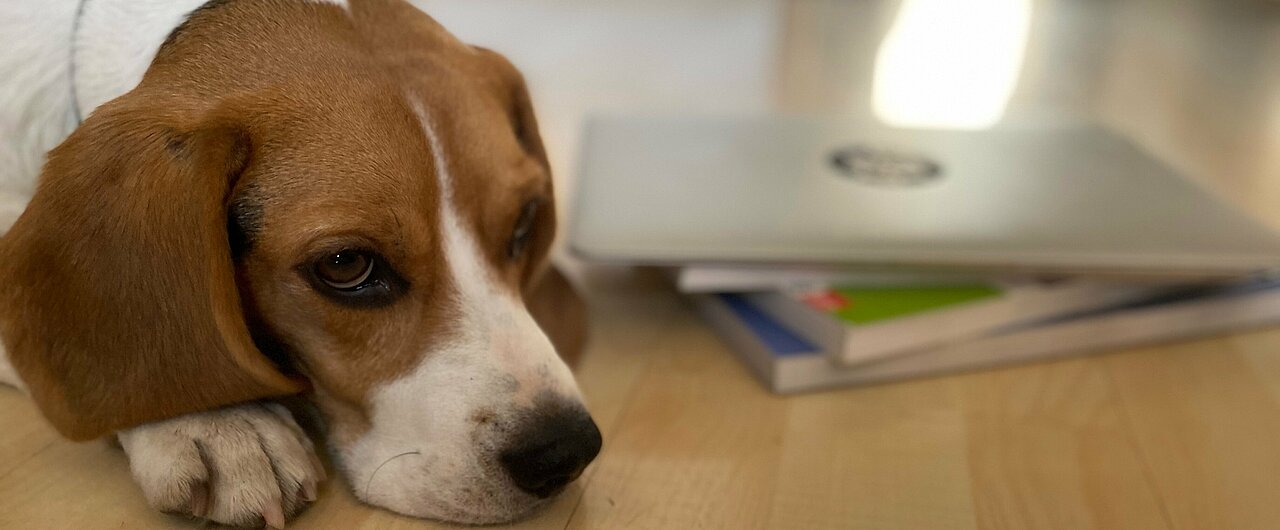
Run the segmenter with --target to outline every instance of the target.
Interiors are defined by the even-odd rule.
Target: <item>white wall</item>
[[[777,0],[650,0],[646,1],[552,0],[414,0],[417,5],[466,42],[489,47],[506,55],[527,77],[564,205],[568,202],[579,134],[585,116],[592,111],[649,112],[746,112],[767,110],[772,98],[779,17]]]

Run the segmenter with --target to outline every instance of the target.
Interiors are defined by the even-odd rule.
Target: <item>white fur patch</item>
[[[475,523],[501,522],[521,516],[542,502],[516,489],[497,464],[496,455],[513,441],[500,424],[528,411],[540,396],[553,396],[580,403],[581,397],[570,372],[516,294],[499,284],[453,206],[453,184],[440,135],[422,107],[414,104],[432,151],[440,180],[442,249],[456,290],[456,320],[449,334],[423,354],[423,361],[413,372],[372,393],[371,430],[351,447],[339,448],[344,466],[355,486],[357,496],[367,502],[411,515]],[[499,418],[492,429],[477,425],[477,414]]]

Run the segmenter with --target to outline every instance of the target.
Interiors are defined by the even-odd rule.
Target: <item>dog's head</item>
[[[321,410],[330,445],[358,498],[411,515],[479,523],[518,518],[561,489],[597,454],[601,439],[566,365],[527,309],[525,295],[539,278],[556,226],[549,168],[522,80],[511,65],[492,52],[463,45],[408,5],[379,1],[344,7],[282,1],[228,2],[196,12],[166,43],[137,89],[99,108],[50,158],[31,206],[5,238],[2,254],[12,282],[1,293],[12,312],[2,320],[12,359],[47,417],[66,435],[83,439],[143,422],[262,397],[304,392]]]

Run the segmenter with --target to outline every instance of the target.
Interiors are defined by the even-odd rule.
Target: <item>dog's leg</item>
[[[118,433],[121,445],[128,456],[132,473],[152,507],[165,512],[192,515],[228,525],[282,527],[285,521],[315,499],[318,484],[325,480],[324,469],[314,453],[314,447],[287,409],[276,402],[246,404],[184,416],[144,425]]]

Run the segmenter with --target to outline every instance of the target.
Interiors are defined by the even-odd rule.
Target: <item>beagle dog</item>
[[[561,354],[580,349],[582,306],[562,277],[545,264],[556,221],[549,167],[522,77],[501,55],[461,43],[430,18],[402,0],[6,0],[0,8],[0,68],[0,219],[8,229],[0,243],[0,337],[0,380],[26,390],[55,429],[75,441],[116,434],[142,492],[155,508],[229,524],[279,526],[315,498],[324,473],[310,441],[281,400],[298,395],[317,415],[329,453],[359,500],[403,514],[466,524],[516,520],[544,504],[579,475],[600,450],[601,438]]]

